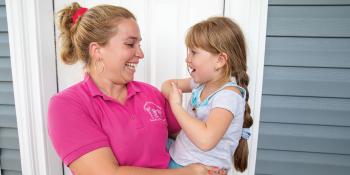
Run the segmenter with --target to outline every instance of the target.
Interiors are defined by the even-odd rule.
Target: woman
[[[73,64],[80,60],[85,64],[86,75],[84,80],[68,88],[51,98],[49,106],[48,120],[49,134],[56,151],[64,162],[75,175],[115,175],[119,174],[126,175],[187,175],[204,175],[210,172],[218,173],[217,168],[205,166],[200,164],[194,164],[178,169],[166,169],[170,158],[166,148],[166,141],[169,135],[175,135],[180,129],[166,101],[157,89],[147,84],[133,81],[136,67],[139,62],[144,56],[140,46],[141,36],[134,14],[123,8],[110,5],[97,6],[90,9],[82,8],[78,3],[75,3],[59,12],[59,25],[61,33],[61,57],[66,64]]]

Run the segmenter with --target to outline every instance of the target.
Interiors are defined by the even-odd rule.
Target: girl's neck
[[[230,78],[226,78],[223,77],[209,81],[205,83],[204,84],[204,88],[210,89],[214,89],[216,90],[218,89],[225,84],[230,81]]]
[[[229,79],[222,79],[220,80],[210,81],[203,84],[204,86],[204,87],[200,96],[201,100],[204,99],[208,96],[216,91],[221,87],[228,82],[229,82]]]

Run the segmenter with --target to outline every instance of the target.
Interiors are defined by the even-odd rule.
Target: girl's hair
[[[242,87],[246,90],[246,104],[245,108],[243,128],[249,128],[253,125],[253,120],[250,114],[251,112],[250,107],[248,103],[249,95],[247,87],[248,87],[249,79],[247,72],[246,47],[243,33],[238,25],[230,19],[225,17],[211,17],[191,27],[188,32],[185,41],[188,48],[200,48],[214,54],[225,53],[228,57],[227,63],[224,68],[225,72],[224,79],[229,79],[232,75],[236,80],[238,85]],[[248,155],[249,151],[246,139],[241,138],[233,157],[234,166],[237,170],[242,172],[246,170],[248,162]]]
[[[106,45],[111,37],[117,33],[117,27],[122,19],[132,19],[136,20],[135,16],[131,12],[124,8],[111,5],[100,5],[89,9],[74,22],[72,18],[76,11],[82,7],[78,3],[74,2],[69,6],[59,11],[57,15],[58,19],[58,25],[61,32],[60,34],[61,44],[61,57],[64,63],[69,64],[73,64],[80,60],[84,62],[86,67],[91,65],[91,58],[89,54],[89,46],[91,42],[96,42],[102,46]]]

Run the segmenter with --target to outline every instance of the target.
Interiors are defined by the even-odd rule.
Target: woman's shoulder
[[[66,103],[71,103],[78,102],[88,95],[88,90],[87,92],[85,85],[84,87],[84,82],[80,82],[62,90],[56,94],[51,97],[51,101],[55,100],[66,101],[68,102]]]

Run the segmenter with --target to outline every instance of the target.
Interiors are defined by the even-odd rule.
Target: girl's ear
[[[101,46],[96,42],[91,42],[89,45],[89,55],[91,56],[92,60],[97,60],[102,57],[100,51]]]
[[[227,54],[222,52],[223,53],[219,53],[217,62],[219,67],[221,68],[222,67],[226,64],[227,64],[228,57]]]

